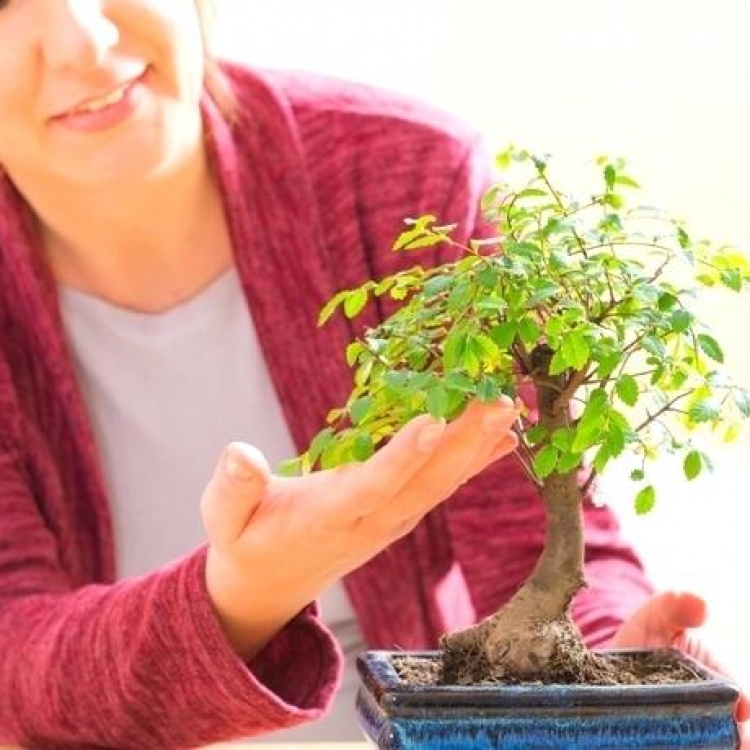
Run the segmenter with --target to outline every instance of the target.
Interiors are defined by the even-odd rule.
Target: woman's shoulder
[[[285,104],[293,114],[302,136],[306,138],[327,137],[347,138],[354,143],[363,140],[371,147],[379,142],[399,143],[408,140],[427,141],[434,145],[441,144],[450,150],[457,149],[463,152],[468,145],[480,139],[476,130],[452,113],[419,98],[374,85],[306,71],[271,70],[224,62],[222,66],[232,82],[240,109],[257,105],[258,87],[263,88]]]

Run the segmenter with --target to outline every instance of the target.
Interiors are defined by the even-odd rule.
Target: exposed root
[[[600,658],[590,652],[584,644],[580,633],[567,615],[552,621],[542,621],[527,617],[520,619],[503,610],[499,615],[467,630],[445,636],[442,642],[443,656],[442,682],[448,684],[475,684],[501,681],[510,684],[520,682],[575,683],[595,680],[602,667]]]

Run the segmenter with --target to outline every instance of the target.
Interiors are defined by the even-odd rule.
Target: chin
[[[126,138],[116,139],[106,146],[91,150],[85,155],[78,154],[75,159],[65,159],[64,172],[68,182],[90,187],[139,185],[166,175],[179,168],[179,164],[186,162],[188,150],[177,148],[177,139],[166,136],[159,138],[151,130],[148,139],[140,135],[134,139]]]

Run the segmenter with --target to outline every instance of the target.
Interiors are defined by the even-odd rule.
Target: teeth
[[[94,112],[99,111],[122,100],[125,94],[126,87],[123,86],[104,96],[88,101],[86,104],[76,108],[75,112]]]

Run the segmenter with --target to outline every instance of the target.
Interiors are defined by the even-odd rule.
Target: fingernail
[[[225,470],[230,479],[240,482],[248,482],[253,478],[254,472],[238,457],[234,453],[230,451],[227,456],[225,462]]]
[[[437,444],[440,440],[445,430],[446,425],[444,421],[440,421],[432,422],[421,428],[417,440],[417,447],[422,452],[430,452]]]
[[[512,421],[509,417],[508,410],[494,410],[483,417],[482,424],[482,430],[490,435],[498,432],[502,429],[508,427]]]

